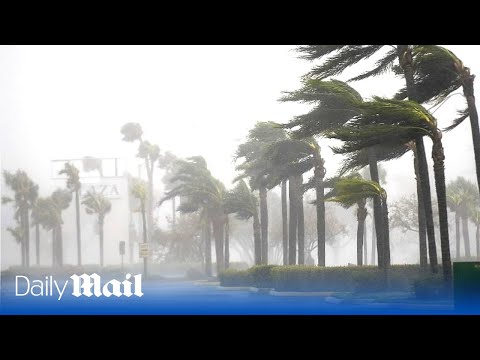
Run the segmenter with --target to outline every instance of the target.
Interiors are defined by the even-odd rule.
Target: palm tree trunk
[[[296,265],[297,237],[297,221],[298,221],[296,201],[296,177],[292,175],[289,179],[289,212],[290,216],[289,221],[289,244],[288,248],[289,254],[289,265]]]
[[[461,255],[461,251],[460,228],[460,216],[458,212],[456,212],[455,215],[455,220],[456,240],[456,259],[460,259]]]
[[[61,267],[63,267],[63,241],[62,226],[58,224],[56,232],[57,242],[57,265]]]
[[[378,265],[381,269],[385,266],[384,255],[384,224],[383,219],[381,201],[376,195],[373,199],[373,203],[374,217],[376,237],[377,245],[378,261]],[[369,149],[369,161],[370,177],[372,181],[379,183],[379,177],[376,156],[375,150],[372,146]]]
[[[438,262],[436,250],[434,227],[429,177],[428,172],[428,165],[422,136],[418,137],[415,142],[415,144],[417,151],[417,160],[421,185],[421,191],[423,196],[424,208],[426,220],[426,228],[428,239],[428,245],[431,269],[433,273],[438,272]],[[407,95],[410,100],[418,102],[418,98],[414,81],[414,74],[412,64],[412,55],[408,45],[397,45],[397,52],[400,66],[401,66],[404,73],[406,83]]]
[[[287,180],[283,180],[281,186],[281,195],[282,217],[282,235],[283,255],[283,265],[288,265],[288,225],[287,192]]]
[[[475,160],[477,179],[477,183],[480,192],[480,135],[478,114],[475,101],[474,90],[474,75],[467,74],[468,76],[463,77],[463,91],[467,101],[472,134],[473,145]]]
[[[25,225],[25,221],[24,210],[20,208],[20,226],[22,230],[21,240],[20,244],[21,254],[21,263],[22,267],[26,266],[26,250]]]
[[[53,227],[51,231],[52,231],[52,267],[54,267],[57,265],[56,248],[56,243],[57,243],[55,231],[55,227]]]
[[[364,233],[366,214],[366,210],[364,205],[358,204],[357,213],[357,265],[362,267],[363,263],[363,247]]]
[[[314,176],[315,180],[316,202],[316,215],[317,239],[318,243],[317,247],[318,259],[318,266],[325,266],[325,211],[324,188],[324,179],[325,173],[324,162],[320,155],[319,147],[315,149],[314,156],[315,161]]]
[[[262,249],[261,256],[262,264],[268,264],[268,216],[267,193],[267,188],[263,185],[259,187],[260,209],[261,233],[262,245]]]
[[[254,257],[255,265],[260,265],[261,263],[261,234],[260,223],[259,218],[257,210],[254,214],[253,219],[253,226],[254,248]]]
[[[212,219],[213,227],[213,234],[215,241],[216,262],[217,266],[217,276],[224,271],[225,267],[224,258],[224,221],[221,216],[217,216]]]
[[[298,265],[305,265],[305,237],[304,216],[303,193],[302,187],[303,179],[302,175],[298,176],[297,201],[298,216],[297,219],[298,223],[297,227],[298,237]]]
[[[35,241],[36,259],[36,264],[37,266],[40,265],[40,226],[37,222],[37,224],[35,224]]]
[[[423,139],[420,137],[416,139],[416,147],[418,155],[418,165],[423,196],[425,207],[424,207],[426,219],[426,225],[428,245],[428,253],[430,261],[430,266],[432,273],[438,273],[438,262],[435,238],[432,206],[428,166]]]
[[[98,221],[99,227],[99,231],[100,259],[100,266],[103,267],[104,265],[104,221],[102,217],[99,217]]]
[[[141,204],[142,226],[143,228],[143,243],[147,243],[148,242],[147,231],[147,225],[146,214],[145,203],[142,199]],[[147,278],[148,274],[148,258],[144,256],[143,260],[144,264],[144,270],[143,274],[145,279]]]
[[[385,268],[389,268],[391,264],[390,253],[389,230],[388,208],[387,200],[388,199],[382,199],[382,212],[383,216],[384,234],[384,244],[383,248],[384,254],[383,256],[385,264]]]
[[[148,237],[150,240],[153,233],[153,223],[154,225],[153,216],[153,174],[154,166],[150,162],[148,158],[145,159],[147,174],[148,182],[147,205],[147,229]]]
[[[466,258],[470,258],[471,254],[470,249],[470,242],[469,235],[468,222],[468,218],[467,216],[463,216],[461,217],[462,221],[462,229],[464,241],[464,248],[465,256]]]
[[[371,257],[371,265],[376,265],[376,257],[377,259],[376,252],[377,245],[376,242],[376,238],[375,223],[372,217],[372,229],[371,233],[372,233],[371,237],[372,239],[371,244],[372,248]]]
[[[445,180],[444,163],[445,158],[441,138],[441,133],[438,131],[435,135],[432,151],[432,156],[434,163],[434,169],[436,190],[438,202],[439,219],[440,227],[440,235],[442,258],[442,264],[444,280],[449,286],[452,279],[452,274],[449,238],[447,205],[446,188]]]
[[[364,226],[363,247],[363,255],[364,253],[363,263],[364,265],[368,265],[367,256],[368,251],[367,240],[367,225],[365,220],[364,222]]]
[[[212,277],[212,268],[211,247],[211,224],[209,220],[207,220],[205,226],[204,226],[205,248],[205,272],[208,277]]]
[[[414,166],[416,179],[417,195],[417,209],[418,215],[419,237],[419,249],[420,265],[422,269],[427,268],[428,264],[427,251],[426,228],[425,208],[425,204],[421,185],[419,169],[418,165],[416,148],[413,146],[414,158]]]
[[[28,207],[25,207],[25,225],[24,234],[25,244],[25,266],[28,267],[30,266],[30,231],[29,216],[29,212]]]
[[[229,250],[229,231],[230,233],[229,226],[229,222],[228,215],[226,216],[225,225],[225,256],[224,260],[225,264],[225,269],[228,269],[229,267],[229,261],[230,257]]]
[[[77,260],[78,266],[82,266],[82,255],[81,240],[81,236],[80,215],[80,207],[79,192],[77,189],[75,192],[76,218],[76,222],[77,238]]]

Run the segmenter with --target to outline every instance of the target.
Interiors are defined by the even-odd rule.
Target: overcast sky
[[[84,156],[117,157],[127,160],[130,168],[134,167],[136,146],[121,141],[120,127],[127,122],[137,122],[142,125],[146,139],[180,156],[201,155],[205,157],[213,174],[229,187],[235,174],[232,155],[238,145],[257,121],[287,122],[294,116],[308,111],[308,105],[277,102],[282,92],[300,87],[300,77],[311,69],[312,63],[297,58],[292,46],[0,46],[0,145],[2,169],[25,169],[41,186],[42,196],[51,188],[50,160],[62,158],[80,158]],[[458,128],[444,136],[447,181],[462,175],[474,181],[474,167],[470,125],[467,121]],[[412,156],[408,154],[403,159],[387,164],[387,190],[391,200],[414,192]],[[366,98],[373,95],[391,96],[403,82],[390,74],[352,84]],[[479,46],[448,46],[474,73],[478,72]],[[463,100],[461,96],[455,96],[435,113],[442,126],[446,126]],[[329,176],[333,175],[341,158],[331,156],[330,142],[322,140],[321,144]],[[354,67],[338,79],[347,79],[349,74],[361,72],[367,68],[368,63]],[[426,140],[427,148],[431,148],[430,141]]]

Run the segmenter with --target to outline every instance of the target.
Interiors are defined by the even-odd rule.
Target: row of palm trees
[[[18,226],[6,228],[20,245],[22,266],[30,267],[30,227],[35,227],[35,254],[36,264],[40,266],[40,227],[51,232],[52,240],[52,266],[63,266],[63,234],[62,227],[64,222],[62,216],[63,211],[69,208],[73,198],[72,193],[75,197],[77,248],[77,265],[82,266],[82,252],[80,222],[80,193],[81,185],[79,177],[79,171],[73,164],[65,163],[64,168],[58,173],[67,175],[66,188],[53,191],[51,195],[46,197],[39,197],[39,187],[22,169],[15,172],[3,171],[5,185],[13,192],[13,197],[2,196],[2,204],[11,204],[14,208],[14,218]],[[96,214],[99,227],[99,234],[100,266],[104,265],[104,238],[103,229],[105,216],[111,211],[111,202],[101,194],[89,191],[83,196],[81,203],[85,208],[86,214]]]

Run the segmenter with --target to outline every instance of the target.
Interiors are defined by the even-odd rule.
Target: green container
[[[456,307],[473,307],[480,308],[480,261],[474,262],[454,262],[453,265],[454,289],[454,299]]]

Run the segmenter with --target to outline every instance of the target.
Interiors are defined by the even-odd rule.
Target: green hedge
[[[248,286],[273,288],[277,291],[331,291],[364,293],[381,291],[385,290],[384,281],[384,272],[373,266],[354,267],[356,266],[341,267],[289,266],[261,265],[242,271],[228,270],[220,275],[220,282],[222,286]],[[425,276],[418,265],[392,265],[389,271],[389,291],[408,291],[422,288],[421,284],[415,287],[416,281]]]

